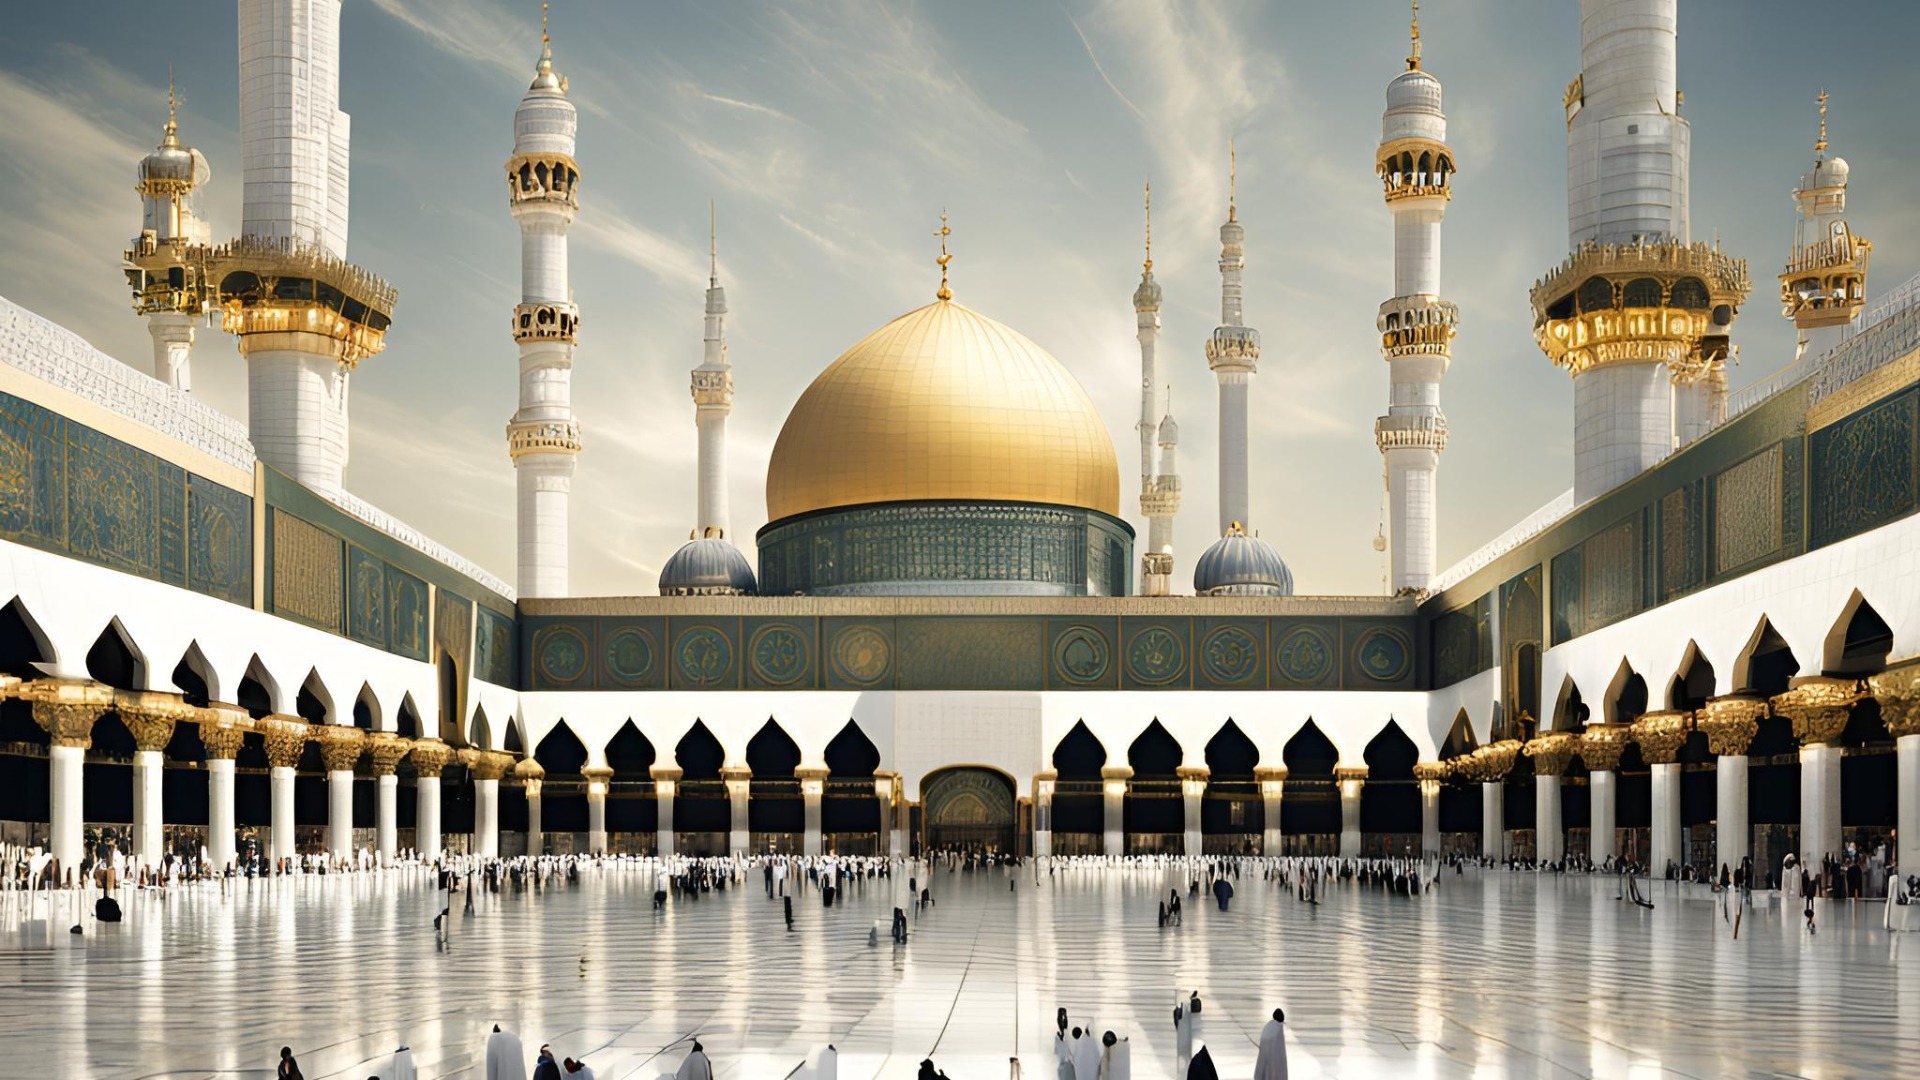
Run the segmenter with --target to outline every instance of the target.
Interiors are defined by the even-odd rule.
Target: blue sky
[[[1180,581],[1214,532],[1214,391],[1201,346],[1218,317],[1217,227],[1225,212],[1227,140],[1239,143],[1239,202],[1247,233],[1246,315],[1265,341],[1254,397],[1253,524],[1286,555],[1302,593],[1378,593],[1385,567],[1370,545],[1380,519],[1381,464],[1370,433],[1388,390],[1372,320],[1390,291],[1391,226],[1371,170],[1385,88],[1407,51],[1405,4],[1196,2],[679,4],[558,0],[553,13],[554,54],[581,109],[582,210],[573,232],[573,280],[585,323],[574,388],[585,439],[573,501],[573,590],[585,594],[643,594],[692,524],[695,443],[687,371],[699,362],[708,198],[716,199],[738,395],[731,430],[734,527],[745,549],[763,521],[765,460],[787,410],[816,372],[874,327],[932,298],[937,213],[952,215],[955,298],[1024,332],[1059,357],[1093,396],[1116,440],[1126,511],[1134,511],[1138,361],[1130,299],[1140,271],[1140,183],[1155,183],[1155,272],[1166,293],[1161,354],[1181,428],[1185,503],[1175,532]],[[502,429],[516,402],[516,352],[506,326],[518,292],[518,241],[501,180],[514,110],[538,56],[538,4],[492,0],[346,0],[341,103],[353,117],[352,260],[395,282],[402,294],[388,348],[354,376],[351,489],[512,579],[514,487]],[[1570,0],[1429,0],[1422,11],[1426,67],[1441,78],[1460,171],[1446,223],[1444,289],[1464,321],[1442,396],[1454,436],[1442,460],[1440,562],[1448,565],[1571,485],[1571,384],[1531,344],[1526,289],[1566,254],[1562,88],[1578,69],[1578,6]],[[131,169],[160,134],[169,61],[185,98],[181,134],[210,158],[215,176],[202,201],[218,238],[238,232],[240,197],[233,4],[194,0],[157,23],[148,4],[95,0],[16,11],[0,52],[0,292],[145,370],[151,346],[126,303],[117,255],[139,224]],[[1920,201],[1902,193],[1914,170],[1920,5],[1884,0],[1830,7],[1811,38],[1806,5],[1768,0],[1686,0],[1680,16],[1680,80],[1693,130],[1693,228],[1749,261],[1756,288],[1737,325],[1736,390],[1791,359],[1792,329],[1778,314],[1773,277],[1792,240],[1791,187],[1810,162],[1816,90],[1830,91],[1832,149],[1852,162],[1851,222],[1876,243],[1869,291],[1876,296],[1920,271]],[[195,393],[244,417],[244,371],[229,338],[203,330],[195,354]]]

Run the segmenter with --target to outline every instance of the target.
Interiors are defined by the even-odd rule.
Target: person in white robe
[[[526,1059],[523,1046],[517,1034],[509,1031],[503,1031],[496,1025],[486,1044],[485,1061],[485,1080],[527,1080]]]
[[[695,1040],[691,1050],[675,1074],[675,1080],[713,1080],[713,1069],[701,1043]]]
[[[1275,1008],[1271,1020],[1264,1026],[1260,1039],[1253,1080],[1287,1080],[1288,1071],[1285,1042],[1283,1009]]]
[[[417,1075],[410,1048],[403,1046],[397,1050],[389,1067],[386,1080],[417,1080]]]
[[[1102,1049],[1100,1042],[1089,1025],[1082,1033],[1074,1049],[1073,1076],[1075,1080],[1099,1080]]]
[[[1098,1076],[1098,1080],[1130,1080],[1130,1040],[1118,1038],[1113,1031],[1107,1031],[1102,1038],[1102,1053]]]
[[[1780,879],[1780,890],[1783,901],[1800,899],[1801,893],[1801,876],[1797,857],[1790,852],[1783,861]]]

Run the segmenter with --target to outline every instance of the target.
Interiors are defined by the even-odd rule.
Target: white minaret
[[[1589,501],[1650,467],[1710,421],[1734,317],[1748,290],[1745,265],[1706,245],[1689,243],[1688,174],[1690,127],[1680,115],[1676,54],[1677,0],[1581,0],[1581,72],[1567,87],[1569,240],[1573,256],[1534,287],[1535,339],[1550,358],[1573,374],[1575,397],[1575,501]],[[1676,431],[1676,389],[1683,401]]]
[[[1179,481],[1173,470],[1171,445],[1165,441],[1170,433],[1177,441],[1177,428],[1172,425],[1158,369],[1156,352],[1160,326],[1159,312],[1163,293],[1152,274],[1151,243],[1151,184],[1145,190],[1145,255],[1140,283],[1133,295],[1138,340],[1141,348],[1141,412],[1137,429],[1140,441],[1141,461],[1140,511],[1149,521],[1147,540],[1142,556],[1140,592],[1144,595],[1168,595],[1172,571],[1173,520],[1180,503]],[[1156,458],[1156,443],[1165,450]]]
[[[731,536],[727,481],[726,426],[735,393],[724,335],[724,325],[727,308],[724,290],[717,279],[717,236],[713,207],[710,203],[710,282],[705,301],[704,355],[702,363],[691,372],[691,391],[696,407],[698,441],[697,536],[725,538]]]
[[[1813,168],[1802,177],[1794,193],[1798,215],[1792,252],[1780,279],[1783,315],[1794,321],[1798,332],[1797,360],[1803,356],[1819,357],[1838,344],[1863,308],[1871,242],[1852,233],[1844,218],[1850,169],[1844,158],[1829,157],[1826,127],[1827,95],[1823,90],[1818,96],[1820,123]]]
[[[1456,306],[1440,298],[1441,230],[1456,162],[1447,144],[1440,82],[1421,68],[1416,2],[1406,71],[1390,82],[1376,167],[1385,185],[1385,199],[1394,221],[1394,297],[1380,306],[1377,324],[1384,356],[1391,366],[1389,412],[1375,421],[1376,444],[1385,458],[1391,535],[1389,588],[1396,593],[1426,589],[1436,571],[1437,466],[1449,432],[1439,401],[1440,384],[1450,365],[1450,349],[1458,319]]]
[[[205,248],[209,242],[208,225],[196,214],[196,192],[212,178],[205,158],[197,150],[183,145],[178,138],[177,99],[169,76],[169,116],[160,145],[138,163],[136,189],[142,200],[142,229],[124,255],[136,311],[146,317],[154,348],[153,376],[177,390],[191,390],[190,356],[197,320],[207,315],[212,301],[205,275]]]
[[[1235,524],[1249,531],[1249,468],[1248,399],[1251,380],[1256,371],[1260,348],[1258,331],[1243,325],[1241,276],[1244,266],[1243,246],[1244,230],[1237,218],[1237,158],[1230,145],[1229,215],[1220,230],[1222,249],[1219,264],[1222,280],[1222,322],[1207,341],[1206,356],[1219,384],[1219,531],[1224,537]]]
[[[249,432],[261,460],[322,495],[337,495],[348,456],[348,383],[353,368],[383,347],[395,297],[391,286],[345,262],[348,226],[349,120],[338,108],[340,0],[239,0],[239,108],[243,164],[243,234],[239,241],[211,253],[213,280],[220,282],[224,329],[236,334],[249,371]]]
[[[515,150],[506,164],[511,210],[521,233],[522,297],[513,314],[513,334],[520,351],[519,407],[507,426],[508,449],[515,468],[517,487],[517,591],[523,597],[564,597],[568,591],[568,516],[571,481],[581,446],[579,425],[571,408],[570,379],[580,320],[569,281],[567,232],[577,209],[578,170],[574,159],[577,112],[567,96],[567,81],[554,71],[543,9],[542,49],[534,80],[514,113]]]

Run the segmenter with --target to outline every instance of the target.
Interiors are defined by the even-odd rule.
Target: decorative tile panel
[[[69,554],[142,576],[158,579],[156,469],[158,458],[78,424],[67,424],[66,498],[68,509],[67,537]]]
[[[386,590],[386,565],[382,560],[350,543],[347,548],[348,601],[347,610],[347,636],[366,644],[385,650],[388,646],[387,620],[389,605]]]
[[[476,677],[495,685],[514,686],[514,631],[512,621],[491,609],[476,606],[475,663],[474,672]]]
[[[1808,436],[1813,495],[1810,516],[1809,545],[1816,548],[1887,523],[1914,510],[1916,503],[1916,403],[1920,401],[1920,391],[1911,388]]]
[[[1116,618],[1049,621],[1050,646],[1049,689],[1117,689],[1119,669],[1114,657],[1114,642],[1118,627]]]
[[[1641,519],[1635,515],[1591,537],[1582,545],[1585,576],[1583,594],[1585,630],[1598,629],[1638,612],[1643,605]]]
[[[669,622],[668,671],[670,688],[678,690],[734,689],[740,686],[738,634],[739,621],[730,619],[708,622],[674,619]]]
[[[240,605],[253,604],[253,498],[196,475],[187,476],[187,585],[193,590]]]
[[[898,677],[902,685],[934,690],[985,689],[1040,689],[1044,682],[1046,659],[1043,622],[1035,619],[903,617],[896,620]]]
[[[1121,644],[1123,663],[1123,689],[1176,689],[1191,686],[1189,664],[1192,653],[1192,620],[1171,620],[1136,617],[1126,617],[1121,619]]]
[[[813,620],[754,619],[746,621],[742,631],[745,637],[747,664],[747,686],[757,688],[787,688],[810,687],[816,684],[818,663]]]
[[[1735,571],[1778,554],[1782,546],[1783,447],[1777,443],[1716,475],[1713,479],[1715,508],[1715,572]]]
[[[428,613],[428,586],[424,580],[388,565],[386,577],[386,591],[388,602],[388,625],[391,651],[398,655],[420,661],[429,660]]]
[[[1259,620],[1223,620],[1201,619],[1194,625],[1196,686],[1228,689],[1258,688],[1265,685],[1265,624]]]
[[[338,634],[343,628],[342,610],[344,590],[343,543],[337,536],[276,508],[271,519],[271,611]]]
[[[1270,622],[1269,633],[1272,647],[1271,684],[1275,689],[1327,689],[1337,687],[1339,680],[1339,661],[1338,624],[1336,620],[1276,622]]]

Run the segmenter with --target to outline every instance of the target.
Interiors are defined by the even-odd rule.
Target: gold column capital
[[[590,783],[596,783],[605,784],[610,782],[614,775],[614,771],[611,767],[603,766],[585,766],[580,771],[582,776]]]
[[[1822,677],[1795,679],[1788,690],[1770,699],[1774,712],[1790,719],[1795,738],[1803,747],[1832,743],[1844,731],[1853,705],[1862,697],[1861,685],[1857,680]]]
[[[1693,725],[1692,713],[1673,710],[1660,710],[1646,713],[1631,723],[1629,729],[1634,742],[1640,746],[1642,755],[1648,764],[1675,764]]]
[[[483,750],[467,749],[460,752],[460,762],[469,769],[476,780],[501,780],[515,762],[512,756],[503,752]]]
[[[1512,769],[1522,749],[1522,744],[1517,740],[1505,739],[1481,747],[1472,754],[1478,778],[1483,783],[1502,782]]]
[[[1176,775],[1182,780],[1199,780],[1204,781],[1209,779],[1211,775],[1210,767],[1203,766],[1181,766],[1176,769]]]
[[[328,724],[312,726],[311,733],[314,741],[318,743],[327,772],[353,771],[367,745],[367,733],[356,727]]]
[[[447,765],[453,760],[454,752],[450,746],[438,738],[428,737],[414,741],[407,757],[414,765],[418,777],[439,778]]]
[[[408,754],[412,747],[412,741],[391,732],[373,732],[367,738],[367,748],[371,771],[374,776],[385,776],[394,774],[400,761]]]
[[[1695,727],[1707,736],[1710,751],[1717,756],[1744,756],[1758,731],[1759,721],[1768,715],[1769,707],[1766,697],[1749,694],[1736,694],[1712,698],[1695,712]]]
[[[1579,740],[1570,733],[1562,731],[1543,734],[1528,741],[1524,747],[1525,756],[1533,759],[1535,774],[1545,776],[1562,776],[1576,753]]]
[[[111,687],[89,680],[41,679],[24,683],[17,688],[17,697],[32,702],[32,712],[36,723],[49,733],[54,747],[90,748],[92,726],[113,703],[115,691]]]
[[[1337,783],[1353,781],[1363,781],[1368,778],[1369,770],[1367,766],[1337,766],[1334,770],[1334,778]]]
[[[1913,662],[1896,667],[1870,677],[1868,681],[1869,690],[1880,706],[1882,719],[1890,734],[1896,738],[1920,733],[1920,662]]]
[[[273,714],[255,721],[255,728],[263,737],[265,753],[272,768],[291,768],[296,766],[304,752],[309,726],[305,721],[297,717],[280,714]]]
[[[531,756],[518,761],[511,770],[514,777],[522,782],[543,780],[546,773],[545,768]]]
[[[214,702],[195,712],[200,731],[200,736],[207,758],[211,760],[233,760],[243,744],[244,735],[253,728],[252,718],[245,710],[236,705]]]
[[[1439,782],[1445,780],[1451,771],[1449,764],[1442,761],[1421,761],[1414,764],[1414,774],[1417,781],[1424,782]]]
[[[1579,752],[1583,761],[1590,772],[1605,771],[1616,771],[1630,735],[1628,725],[1615,723],[1589,723],[1579,737]]]
[[[177,723],[193,718],[196,710],[185,703],[182,695],[157,692],[115,690],[114,695],[114,710],[134,738],[138,751],[163,751],[171,739]]]

